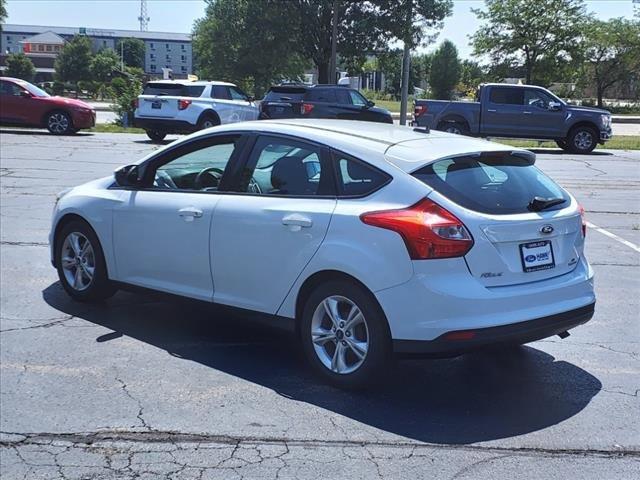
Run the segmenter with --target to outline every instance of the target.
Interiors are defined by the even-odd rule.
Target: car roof
[[[223,125],[194,134],[190,137],[205,136],[214,132],[233,131],[250,131],[258,133],[269,133],[293,136],[330,146],[338,150],[362,159],[376,166],[388,171],[390,165],[398,168],[405,172],[410,173],[435,160],[479,152],[496,151],[518,151],[527,156],[534,155],[527,151],[484,140],[437,131],[426,132],[422,129],[383,123],[345,120],[319,119],[280,119],[243,122]]]
[[[183,80],[164,80],[152,80],[147,83],[152,83],[156,84],[159,83],[166,84],[189,85],[202,86],[213,85],[232,86],[236,86],[235,84],[227,82],[219,81],[211,81],[199,80],[195,81]]]

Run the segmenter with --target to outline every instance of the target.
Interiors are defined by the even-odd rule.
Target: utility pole
[[[410,67],[410,58],[412,39],[411,40],[412,14],[413,0],[406,0],[407,8],[407,30],[405,34],[402,67],[401,98],[400,125],[406,125],[407,108],[408,98],[408,90]]]
[[[148,25],[150,18],[148,15],[147,10],[147,1],[145,0],[141,0],[140,5],[140,15],[138,19],[140,23],[140,32],[144,32],[148,30]]]
[[[331,48],[331,56],[329,68],[329,84],[336,84],[337,48],[338,16],[339,0],[334,0],[333,3],[332,29]]]

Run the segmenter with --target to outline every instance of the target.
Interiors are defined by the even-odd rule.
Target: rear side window
[[[336,93],[334,89],[330,89],[314,88],[309,91],[306,97],[306,100],[315,102],[328,103],[337,103]]]
[[[228,87],[220,85],[213,85],[212,88],[211,93],[211,97],[217,99],[223,99],[230,100],[231,98]]]
[[[339,196],[347,197],[354,196],[364,196],[374,192],[386,184],[390,181],[390,176],[374,167],[354,158],[338,152],[334,152],[333,155],[336,167],[338,179],[338,192]]]
[[[523,105],[524,101],[524,90],[520,88],[511,88],[491,87],[490,98],[491,103],[498,104],[502,104]]]
[[[196,85],[186,85],[171,83],[150,82],[145,87],[143,93],[145,95],[173,96],[194,97],[200,97],[204,89],[204,86]]]
[[[531,212],[529,205],[537,197],[544,199],[562,199],[560,203],[544,210],[556,210],[566,207],[569,201],[568,195],[556,184],[536,167],[529,160],[511,155],[495,154],[488,153],[480,156],[467,156],[437,161],[424,167],[412,175],[459,205],[478,212],[493,214],[512,214]]]
[[[298,87],[272,87],[265,96],[264,101],[301,101],[306,93],[307,89]]]

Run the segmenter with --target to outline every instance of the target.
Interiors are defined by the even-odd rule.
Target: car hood
[[[87,103],[80,100],[65,97],[55,96],[47,97],[46,100],[61,106],[76,107],[89,109],[93,109],[93,107]]]
[[[568,110],[572,111],[573,112],[580,112],[597,114],[606,115],[611,115],[611,112],[610,112],[606,110],[592,107],[576,106],[568,105]]]

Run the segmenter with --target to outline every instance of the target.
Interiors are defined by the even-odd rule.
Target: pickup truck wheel
[[[442,122],[438,125],[437,130],[455,134],[462,135],[468,135],[468,129],[466,125],[461,122]]]
[[[154,142],[161,142],[165,138],[167,134],[165,132],[154,130],[146,130],[146,133],[149,138]]]
[[[568,137],[568,147],[571,152],[586,154],[591,152],[596,147],[598,138],[595,129],[587,126],[582,126],[572,129]]]
[[[569,150],[568,145],[569,145],[566,139],[556,139],[555,141],[558,147],[566,151]]]

